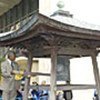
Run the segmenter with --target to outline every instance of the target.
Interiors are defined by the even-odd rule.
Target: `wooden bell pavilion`
[[[32,59],[35,57],[51,57],[51,71],[50,75],[51,79],[50,87],[40,87],[43,88],[49,88],[50,90],[50,100],[56,100],[56,91],[59,90],[71,90],[90,89],[94,89],[96,88],[98,93],[99,99],[100,100],[100,77],[97,60],[97,56],[100,50],[100,27],[98,28],[92,27],[87,28],[85,27],[81,27],[82,25],[79,26],[72,24],[66,22],[67,18],[64,23],[63,21],[62,23],[63,18],[61,19],[56,20],[57,17],[47,17],[39,13],[39,1],[37,0],[21,0],[19,3],[8,10],[4,13],[1,14],[0,19],[0,32],[1,30],[0,39],[0,46],[3,47],[11,47],[21,49],[23,49],[28,52],[28,62],[27,71],[30,72],[31,70],[32,63]],[[92,60],[94,74],[95,80],[95,85],[89,85],[91,84],[86,85],[81,84],[76,85],[72,84],[66,85],[56,85],[56,75],[57,57],[58,55],[62,55],[69,56],[72,58],[79,57],[85,57],[90,56]],[[28,92],[30,87],[29,83],[30,79],[25,78],[25,87],[24,100],[28,100]],[[33,75],[45,75],[49,76],[49,74],[37,73],[33,73]],[[68,18],[68,19],[73,20],[72,18]],[[62,12],[58,12],[59,15]]]

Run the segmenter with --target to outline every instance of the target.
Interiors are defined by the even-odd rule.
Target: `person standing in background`
[[[57,100],[65,100],[63,96],[63,92],[61,91],[59,92],[58,93],[56,99]]]
[[[93,100],[99,100],[98,94],[96,89],[94,92],[94,95]]]
[[[73,96],[72,90],[63,90],[64,95],[63,93],[64,97],[64,99],[67,100],[72,100]],[[66,81],[66,84],[69,85],[70,85],[70,81]]]
[[[49,98],[49,92],[50,91],[46,90],[42,89],[44,90],[40,90],[40,100],[48,100]],[[46,81],[44,79],[41,84],[42,86],[46,86]]]

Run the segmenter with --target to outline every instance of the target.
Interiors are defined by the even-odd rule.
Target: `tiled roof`
[[[77,19],[69,17],[65,17],[64,15],[64,17],[60,15],[57,15],[50,18],[61,22],[68,25],[72,25],[77,27],[89,29],[94,30],[100,30],[100,26],[98,25],[91,24],[83,21],[81,21]]]

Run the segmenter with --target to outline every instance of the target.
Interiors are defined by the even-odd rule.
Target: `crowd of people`
[[[25,80],[25,76],[22,80],[17,80],[15,79],[16,73],[17,70],[17,74],[20,74],[20,68],[18,64],[16,63],[15,58],[16,60],[16,55],[14,51],[9,51],[6,56],[5,62],[4,60],[1,64],[1,70],[3,79],[3,83],[1,87],[2,87],[0,91],[0,94],[1,100],[3,99],[4,100],[23,100],[24,88],[25,83],[22,82]],[[34,89],[30,89],[29,92],[28,99],[31,100],[49,100],[49,91],[47,90],[40,90],[39,88],[36,89],[32,88]],[[57,100],[71,100],[72,96],[72,95],[71,91],[63,91],[63,93],[62,95],[60,91],[56,96]],[[33,85],[36,85],[38,88],[38,83],[37,82],[33,82]],[[40,84],[42,85],[46,85],[46,81],[44,81]],[[67,97],[71,99],[68,99],[66,97],[66,95],[69,96]]]
[[[21,81],[15,80],[15,72],[14,74],[13,70],[19,71],[20,70],[18,65],[15,61],[16,56],[15,52],[11,51],[10,50],[7,54],[7,59],[3,62],[1,64],[1,68],[3,80],[3,85],[0,91],[0,100],[23,100],[24,88],[25,82],[24,84],[25,80],[25,76]],[[40,90],[37,82],[33,82],[33,84],[32,82],[33,88],[29,90],[28,99],[31,100],[49,100],[49,90]],[[56,100],[72,100],[73,97],[72,90],[66,90],[62,91],[57,91]],[[99,100],[99,98],[96,90],[95,89],[93,100]],[[46,81],[44,81],[40,84],[42,85],[46,85]],[[38,88],[34,88],[35,85]]]
[[[7,59],[3,62],[1,64],[1,70],[3,79],[3,83],[1,87],[0,94],[0,100],[23,100],[24,89],[25,83],[25,77],[21,80],[15,80],[15,77],[16,73],[13,73],[17,71],[17,73],[21,74],[20,73],[20,69],[18,65],[15,61],[16,55],[14,51],[9,51],[7,54]],[[32,85],[33,83],[33,89],[31,89],[29,90],[28,99],[31,100],[49,100],[49,90],[40,90],[37,82],[33,82]],[[60,91],[58,92],[57,90],[56,100],[72,100],[73,96],[72,91],[70,90],[63,90],[65,91]],[[99,100],[98,95],[96,90],[94,93],[94,95],[93,100]],[[44,81],[40,84],[42,85],[46,85],[46,81]],[[36,87],[38,88],[34,88],[34,86]]]

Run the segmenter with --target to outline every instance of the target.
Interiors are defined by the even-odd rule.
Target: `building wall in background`
[[[51,3],[51,0],[39,0],[39,12],[47,16],[50,16]]]

